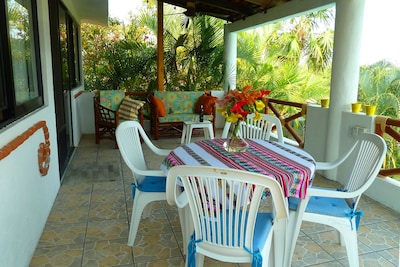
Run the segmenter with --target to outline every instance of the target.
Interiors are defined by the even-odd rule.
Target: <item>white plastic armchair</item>
[[[362,211],[357,210],[358,205],[361,195],[366,191],[376,178],[381,167],[387,150],[385,141],[379,135],[368,133],[364,133],[359,135],[351,146],[336,160],[332,162],[317,162],[317,170],[328,170],[335,169],[342,164],[346,162],[348,181],[343,189],[334,189],[312,187],[308,188],[306,199],[300,201],[297,199],[289,198],[289,206],[290,210],[289,225],[293,232],[288,234],[289,239],[288,244],[290,248],[287,252],[286,258],[291,260],[302,221],[308,221],[328,225],[336,229],[340,234],[340,242],[345,245],[349,264],[351,266],[359,266],[357,235],[357,231],[360,218]]]
[[[284,143],[284,138],[283,134],[282,125],[279,119],[275,116],[270,115],[266,114],[261,114],[262,118],[259,120],[254,120],[255,113],[247,115],[246,121],[241,123],[240,128],[240,133],[241,137],[246,138],[255,138],[259,139],[268,140],[274,139],[281,143]],[[222,138],[227,138],[231,126],[231,122],[226,122],[222,134]]]
[[[275,179],[264,175],[239,170],[204,166],[176,166],[169,170],[167,178],[167,200],[170,205],[181,207],[189,203],[190,215],[194,225],[194,232],[189,241],[188,252],[186,259],[186,266],[203,266],[204,256],[226,262],[242,263],[246,262],[255,264],[254,266],[268,266],[273,257],[270,258],[273,234],[276,229],[282,229],[283,223],[286,227],[288,211],[281,187]],[[258,212],[262,194],[267,187],[271,193],[274,213]],[[276,252],[283,258],[283,251],[277,248]],[[183,186],[184,190],[177,186],[177,182]]]
[[[166,178],[164,172],[160,170],[148,170],[143,152],[141,139],[155,154],[162,156],[167,156],[171,150],[161,149],[155,146],[148,137],[141,125],[136,121],[125,121],[118,126],[116,132],[116,137],[119,149],[123,159],[132,172],[133,178],[132,188],[133,204],[128,243],[129,246],[133,246],[136,236],[140,220],[143,213],[143,217],[148,217],[150,214],[150,209],[147,209],[143,212],[147,204],[154,201],[166,200]]]

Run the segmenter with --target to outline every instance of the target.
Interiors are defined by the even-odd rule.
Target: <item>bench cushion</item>
[[[157,91],[153,94],[157,97],[162,101],[166,110],[166,115],[175,114],[191,114],[195,113],[195,106],[198,99],[203,95],[203,91],[182,91],[178,92],[166,91],[161,92]],[[183,120],[178,120],[181,121]]]
[[[99,94],[100,100],[100,104],[105,107],[114,111],[116,111],[120,105],[123,100],[125,96],[125,92],[122,90],[101,90]]]

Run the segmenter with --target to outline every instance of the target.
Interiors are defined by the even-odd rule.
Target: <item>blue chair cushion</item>
[[[353,209],[349,207],[345,199],[339,198],[312,196],[309,201],[306,208],[306,212],[338,217],[346,217],[353,212]],[[299,203],[299,199],[297,198],[289,197],[289,209],[293,210],[297,210],[297,207]]]
[[[358,230],[359,225],[361,217],[364,213],[362,212],[364,211],[354,210],[354,207],[350,207],[346,200],[347,199],[340,198],[324,197],[314,196],[310,198],[305,211],[309,213],[319,214],[324,215],[337,217],[348,218],[353,231],[353,225],[352,220],[355,216],[355,229]],[[293,210],[297,210],[299,202],[298,198],[289,197],[289,209]]]
[[[145,192],[166,192],[166,177],[146,176],[137,187],[140,191]],[[134,198],[135,194],[136,187],[134,183],[131,184],[132,188],[132,194]]]
[[[273,223],[273,221],[274,217],[272,213],[258,213],[255,226],[255,231],[253,241],[253,249],[254,251],[261,250],[271,230]]]

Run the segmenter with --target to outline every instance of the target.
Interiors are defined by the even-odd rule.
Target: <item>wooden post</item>
[[[164,57],[163,53],[164,49],[163,42],[163,1],[158,0],[157,11],[158,11],[157,18],[157,90],[160,91],[164,91]]]

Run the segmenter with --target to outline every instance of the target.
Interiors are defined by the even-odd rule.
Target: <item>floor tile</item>
[[[134,247],[129,247],[127,243],[133,203],[131,187],[133,180],[131,172],[119,155],[119,150],[114,148],[114,141],[102,140],[98,146],[94,143],[94,135],[84,135],[79,146],[76,150],[64,176],[62,184],[29,267],[69,266],[78,267],[84,266],[121,267],[184,266],[183,243],[178,213],[176,206],[171,206],[165,201],[157,201],[149,205],[150,214],[148,218],[141,218]],[[400,214],[374,201],[367,196],[363,196],[359,204],[360,209],[364,210],[358,234],[360,266],[399,266]],[[296,246],[292,266],[335,267],[348,265],[345,249],[339,245],[338,236],[332,228],[324,225],[303,222]],[[179,145],[180,139],[161,138],[153,142],[161,148],[171,149]],[[204,266],[221,266],[250,267],[250,264],[223,263],[206,257]],[[163,157],[151,155],[148,148],[144,148],[147,158],[149,167],[158,169]],[[314,181],[314,185],[325,186],[333,188],[341,187],[338,183],[318,176]],[[262,210],[271,211],[268,200],[262,201]]]
[[[30,267],[47,267],[51,266],[64,267],[77,267],[82,266],[83,243],[79,244],[67,245],[54,246],[43,248],[38,248],[35,253],[30,263]]]
[[[127,246],[126,239],[121,239],[119,240],[112,240],[93,242],[89,242],[85,244],[82,263],[82,266],[89,267],[112,266],[116,266],[133,263],[132,251],[131,247]]]

